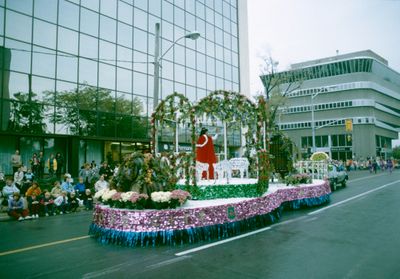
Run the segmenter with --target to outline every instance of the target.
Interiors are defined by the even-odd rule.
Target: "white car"
[[[329,165],[329,169],[328,176],[330,184],[331,190],[331,191],[335,191],[337,189],[337,185],[339,184],[343,187],[346,187],[346,182],[347,184],[348,177],[347,173],[342,166],[338,166],[334,164],[330,164],[332,165]]]

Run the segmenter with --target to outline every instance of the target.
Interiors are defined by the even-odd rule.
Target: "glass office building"
[[[195,101],[218,89],[240,91],[239,52],[239,5],[237,0],[33,0],[0,0],[0,67],[1,71],[0,128],[0,166],[4,172],[10,173],[10,156],[18,148],[26,165],[34,152],[44,151],[46,159],[51,153],[62,152],[67,162],[66,171],[76,173],[84,162],[94,161],[98,164],[105,159],[117,162],[127,153],[137,150],[149,150],[149,120],[153,107],[153,65],[155,49],[155,24],[160,23],[160,54],[164,53],[177,39],[196,29],[202,36],[196,40],[180,40],[166,53],[161,62],[159,99],[163,98],[175,91],[186,95],[191,101]]]

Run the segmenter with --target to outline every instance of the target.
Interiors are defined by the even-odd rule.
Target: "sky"
[[[337,55],[336,50],[341,54],[370,49],[389,61],[389,66],[400,73],[400,0],[247,0],[248,6],[250,77],[250,87],[253,94],[263,89],[259,78],[262,61],[261,57],[270,57],[279,62],[278,71],[289,69],[289,64]]]

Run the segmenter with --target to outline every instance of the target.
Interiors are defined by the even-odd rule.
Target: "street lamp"
[[[324,91],[324,88],[320,88],[319,91],[316,92],[311,94],[311,114],[312,136],[312,153],[314,153],[316,152],[315,137],[315,125],[314,108],[314,98],[318,96],[320,93]]]
[[[199,38],[200,37],[200,33],[196,31],[194,31],[183,36],[175,40],[169,48],[160,56],[159,51],[160,47],[160,23],[156,23],[155,26],[155,43],[154,64],[154,80],[153,109],[154,111],[158,104],[159,90],[159,82],[160,84],[159,76],[160,62],[164,56],[168,53],[169,50],[173,48],[176,43],[180,40],[185,38],[195,40]]]

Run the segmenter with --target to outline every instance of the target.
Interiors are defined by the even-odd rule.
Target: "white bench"
[[[213,164],[214,170],[214,179],[220,179],[227,178],[228,180],[231,178],[232,174],[231,169],[231,165],[229,161],[228,160],[224,160]]]
[[[196,177],[197,181],[201,180],[202,179],[202,175],[205,170],[207,179],[208,181],[209,177],[209,165],[208,163],[204,163],[197,161],[196,162]]]
[[[250,164],[247,158],[233,158],[229,160],[229,162],[231,167],[231,171],[236,170],[238,170],[240,173],[240,178],[242,178],[243,179],[245,175],[244,175],[246,172],[246,177],[249,178],[249,171],[248,169]]]

